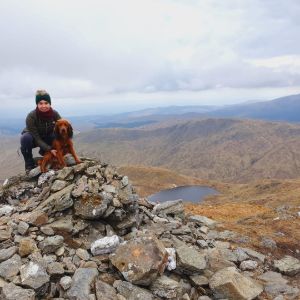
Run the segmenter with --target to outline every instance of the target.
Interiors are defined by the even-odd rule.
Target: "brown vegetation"
[[[223,184],[181,175],[172,171],[160,168],[149,168],[141,166],[130,166],[119,169],[122,173],[127,174],[141,196],[146,196],[164,189],[169,188],[175,185],[186,185],[197,184],[217,188],[221,195],[208,196],[204,202],[200,204],[186,203],[186,211],[195,214],[204,215],[213,219],[220,221],[220,230],[224,229],[232,230],[250,238],[248,245],[264,253],[272,252],[274,256],[280,257],[284,254],[289,254],[299,258],[300,256],[300,216],[297,215],[300,210],[300,179],[290,180],[265,180],[256,182],[249,184]],[[277,249],[268,249],[261,244],[263,236],[273,239],[277,244]]]

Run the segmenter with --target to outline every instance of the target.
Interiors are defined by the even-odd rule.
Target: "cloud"
[[[146,105],[151,97],[167,103],[179,101],[176,92],[183,98],[192,101],[196,92],[199,99],[208,93],[216,98],[212,101],[220,104],[233,102],[237,94],[243,92],[243,100],[257,95],[263,98],[278,91],[281,96],[284,87],[300,93],[300,83],[298,63],[300,52],[300,43],[298,39],[300,26],[300,5],[298,0],[288,0],[284,2],[277,0],[231,0],[227,1],[209,0],[198,1],[188,0],[112,0],[108,1],[102,0],[73,1],[67,0],[22,0],[0,1],[0,32],[2,39],[0,54],[0,102],[10,105],[8,99],[14,99],[20,103],[31,97],[37,88],[46,88],[58,99],[82,99],[82,106],[87,101],[98,102],[102,105],[112,105],[111,99],[128,99],[119,105]],[[220,90],[232,91],[232,98],[227,91],[225,100]],[[268,89],[274,92],[264,93]],[[255,93],[256,88],[261,94]]]

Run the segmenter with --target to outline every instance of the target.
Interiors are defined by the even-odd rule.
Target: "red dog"
[[[67,120],[63,119],[59,119],[55,124],[54,132],[56,136],[52,144],[52,149],[57,150],[56,156],[52,155],[51,151],[46,152],[42,159],[39,162],[40,168],[43,173],[47,172],[47,165],[49,164],[55,168],[62,168],[66,166],[64,159],[64,155],[70,153],[74,157],[76,164],[81,163],[80,159],[77,156],[74,149],[72,140],[73,134],[73,129],[71,125]]]

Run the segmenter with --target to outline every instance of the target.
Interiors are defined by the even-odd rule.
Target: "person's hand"
[[[57,150],[52,149],[51,151],[52,155],[56,157],[57,155]]]

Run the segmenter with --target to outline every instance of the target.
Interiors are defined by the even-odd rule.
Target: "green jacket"
[[[53,110],[54,116],[53,120],[45,120],[38,117],[36,113],[36,110],[33,110],[27,115],[26,120],[26,128],[21,132],[23,133],[28,132],[33,136],[35,143],[45,151],[47,151],[51,150],[51,146],[50,146],[46,143],[43,141],[43,137],[49,136],[49,135],[53,134],[55,123],[58,119],[61,119],[61,117],[57,111]]]

